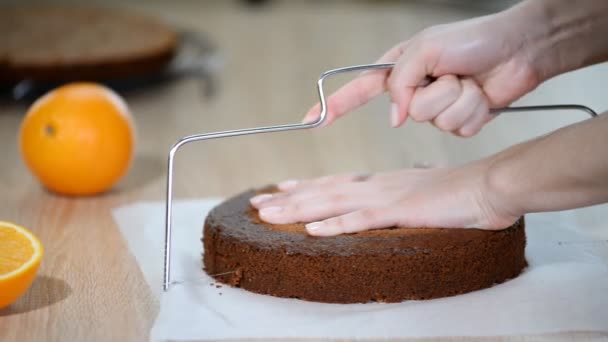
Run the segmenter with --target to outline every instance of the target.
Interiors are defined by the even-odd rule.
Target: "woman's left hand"
[[[406,169],[398,171],[367,176],[353,175],[330,176],[317,179],[301,181],[287,181],[279,184],[279,193],[259,195],[251,199],[252,205],[258,209],[261,219],[269,223],[282,224],[301,222],[312,222],[305,225],[309,234],[319,236],[328,236],[374,229],[393,227],[477,228],[494,230],[503,229],[514,223],[522,215],[488,189],[491,185],[487,176],[491,160],[482,160],[477,162],[458,167],[423,169]]]

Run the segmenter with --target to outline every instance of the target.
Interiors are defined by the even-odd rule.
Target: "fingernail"
[[[277,185],[280,190],[288,190],[292,189],[297,186],[298,182],[297,180],[287,180],[282,182],[281,182]]]
[[[273,206],[275,207],[269,207],[261,209],[259,213],[262,218],[266,217],[270,217],[275,215],[279,213],[284,209],[281,207]]]
[[[326,225],[322,222],[313,222],[306,225],[305,226],[308,232],[313,233],[318,231],[324,227]]]
[[[252,197],[250,200],[250,203],[254,205],[260,204],[272,198],[273,196],[270,194],[263,194]]]
[[[391,103],[391,109],[390,118],[390,122],[392,127],[395,128],[398,126],[399,122],[399,116],[398,107],[396,103]]]

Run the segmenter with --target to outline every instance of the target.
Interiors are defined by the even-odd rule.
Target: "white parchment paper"
[[[143,202],[115,209],[113,214],[154,293],[160,297],[161,308],[151,334],[151,340],[213,340],[247,338],[384,338],[458,336],[486,336],[551,333],[566,331],[608,331],[608,211],[605,207],[558,213],[528,215],[527,220],[528,244],[526,254],[530,265],[521,276],[492,288],[454,297],[425,301],[411,301],[395,304],[356,304],[342,305],[313,303],[292,299],[284,299],[250,293],[241,289],[211,285],[214,281],[201,270],[201,230],[206,213],[217,203],[217,199],[176,201],[174,211],[173,280],[177,282],[167,293],[161,293],[162,265],[164,230],[164,205],[160,202]]]

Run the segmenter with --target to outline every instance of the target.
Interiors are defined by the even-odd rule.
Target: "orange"
[[[34,102],[24,118],[20,128],[19,142],[22,156],[27,166],[43,185],[52,191],[65,195],[93,195],[107,191],[125,175],[129,168],[134,153],[135,135],[132,117],[124,100],[109,88],[93,83],[72,83],[53,90]]]
[[[43,255],[43,248],[39,240],[29,231],[24,228],[9,222],[0,221],[0,309],[8,306],[13,303],[29,289],[35,277]]]

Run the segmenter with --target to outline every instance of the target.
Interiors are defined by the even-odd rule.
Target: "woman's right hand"
[[[524,11],[512,9],[498,14],[428,28],[389,50],[377,63],[396,63],[392,70],[376,70],[363,73],[328,98],[328,113],[326,125],[388,90],[391,100],[391,126],[397,127],[403,124],[409,116],[416,122],[430,122],[440,129],[462,136],[474,136],[493,116],[488,109],[506,106],[535,88],[541,81],[531,62],[530,45],[523,41],[543,24],[525,17]],[[305,115],[304,122],[312,122],[318,118],[320,107],[318,103]],[[425,87],[419,86],[429,76],[436,80]]]

